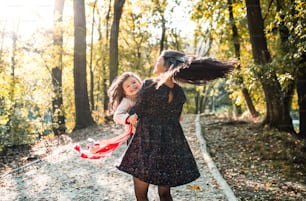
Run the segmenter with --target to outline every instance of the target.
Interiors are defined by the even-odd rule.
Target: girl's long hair
[[[157,88],[163,84],[168,78],[173,77],[177,81],[182,83],[199,84],[203,84],[207,82],[215,79],[224,77],[234,69],[234,64],[236,64],[236,60],[222,61],[214,58],[206,57],[199,57],[192,55],[186,55],[181,52],[173,50],[165,50],[160,54],[164,59],[164,65],[169,70],[162,75],[156,79],[157,83]]]
[[[123,82],[127,80],[129,77],[133,77],[134,78],[141,83],[142,83],[142,81],[140,77],[136,74],[131,72],[124,72],[123,74],[115,78],[112,83],[108,90],[109,103],[108,108],[108,115],[112,115],[117,108],[120,103],[125,96],[126,96],[124,92],[123,86]]]

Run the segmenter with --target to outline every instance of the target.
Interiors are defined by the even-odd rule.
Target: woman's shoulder
[[[156,85],[156,84],[152,78],[148,78],[144,80],[143,83],[143,88],[151,88]]]
[[[183,87],[179,84],[178,83],[174,83],[174,85],[173,89],[178,90],[179,90],[183,91]]]
[[[143,82],[144,85],[152,84],[153,83],[153,79],[151,78],[146,78]]]
[[[173,88],[175,92],[176,90],[176,93],[178,93],[184,96],[185,96],[185,93],[183,87],[176,83],[175,82],[174,88]]]

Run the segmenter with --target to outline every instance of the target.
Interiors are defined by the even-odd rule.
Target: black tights
[[[149,183],[144,182],[134,177],[133,176],[134,185],[134,189],[137,201],[148,201],[148,199],[147,195],[149,187]],[[168,186],[158,186],[158,192],[160,199],[160,201],[173,201],[170,191],[170,187]]]

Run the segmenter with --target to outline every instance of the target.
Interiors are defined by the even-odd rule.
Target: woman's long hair
[[[157,81],[157,88],[163,84],[168,78],[173,77],[176,81],[184,83],[197,84],[203,84],[207,82],[215,79],[224,77],[234,69],[235,61],[223,61],[216,59],[208,57],[199,57],[192,55],[186,55],[181,52],[173,50],[165,50],[160,54],[164,59],[164,66],[168,69]]]

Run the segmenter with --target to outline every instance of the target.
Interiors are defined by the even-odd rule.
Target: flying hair
[[[186,55],[182,52],[177,51],[173,50],[165,50],[160,54],[164,59],[164,65],[168,70],[161,76],[156,79],[158,89],[167,79],[171,77],[175,80],[182,83],[197,84],[204,84],[209,81],[224,77],[231,72],[234,68],[234,66],[237,62],[233,60],[226,61],[222,61],[214,58],[208,57],[199,57],[192,55]]]
[[[204,84],[209,81],[217,79],[226,77],[234,68],[235,61],[230,60],[228,61],[222,61],[214,58],[206,57],[202,57],[198,58],[194,57],[190,57],[190,63],[188,66],[187,64],[185,68],[182,68],[174,74],[174,79],[178,81],[183,83],[196,84]]]

